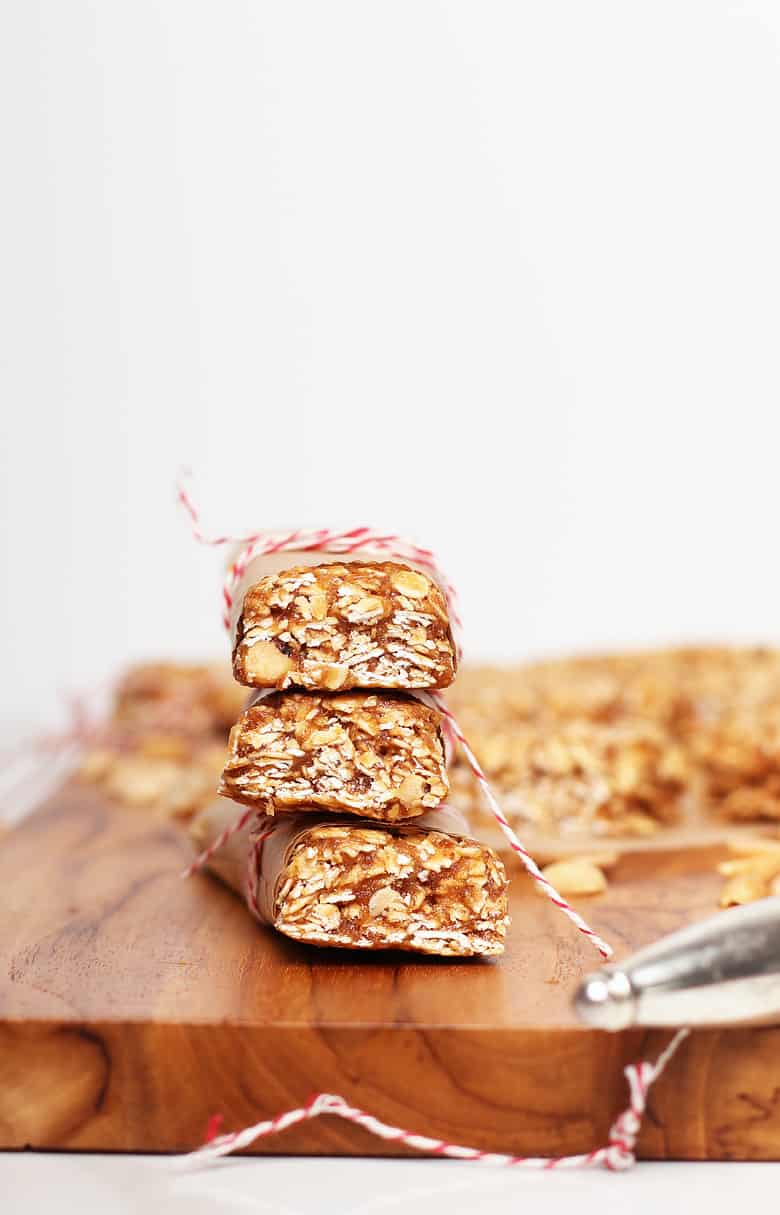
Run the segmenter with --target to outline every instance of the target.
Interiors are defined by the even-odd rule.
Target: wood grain
[[[178,829],[110,804],[93,792],[72,784],[0,843],[0,1146],[159,1151],[185,1150],[201,1143],[208,1116],[221,1111],[229,1130],[301,1103],[315,1090],[334,1091],[390,1122],[485,1149],[544,1155],[585,1151],[605,1141],[611,1119],[626,1102],[622,1069],[631,1059],[654,1056],[669,1038],[667,1033],[634,1031],[616,1037],[580,1028],[570,1012],[571,991],[598,959],[518,872],[513,878],[511,935],[506,957],[495,963],[315,952],[256,926],[237,899],[204,875],[183,882],[178,875],[190,852]],[[684,1046],[653,1093],[639,1151],[650,1158],[780,1159],[780,1028],[698,1033]],[[618,956],[715,910],[720,881],[714,871],[717,849],[704,852],[626,856],[620,861],[606,895],[588,902],[589,920],[616,946]],[[394,1154],[393,1148],[344,1123],[321,1119],[286,1132],[259,1150],[302,1153]]]

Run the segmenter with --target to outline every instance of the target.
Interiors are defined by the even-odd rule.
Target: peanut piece
[[[572,858],[574,859],[554,862],[543,869],[543,875],[561,894],[572,895],[591,895],[601,893],[607,888],[607,880],[602,870],[586,858]]]
[[[411,598],[425,598],[428,593],[430,584],[428,579],[416,572],[402,569],[393,574],[392,583],[396,590],[405,596]]]
[[[368,907],[369,913],[373,918],[378,918],[388,913],[405,915],[407,909],[399,894],[390,886],[380,888],[373,893],[369,901]]]
[[[407,775],[398,788],[398,798],[404,805],[410,806],[420,802],[424,792],[424,786],[422,778],[417,775]]]
[[[339,689],[344,686],[349,676],[349,669],[344,666],[336,664],[330,664],[321,668],[318,674],[318,681],[323,688],[334,691]]]
[[[724,886],[720,899],[720,906],[726,908],[751,902],[766,896],[767,892],[767,881],[757,873],[741,873],[731,878]]]
[[[271,641],[263,641],[255,643],[247,648],[245,656],[245,664],[248,673],[264,685],[269,686],[280,684],[284,677],[292,668],[294,664],[291,658],[283,653]]]

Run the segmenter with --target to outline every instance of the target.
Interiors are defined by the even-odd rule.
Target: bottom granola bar
[[[256,818],[227,841],[208,862],[208,867],[233,888],[249,894],[248,902],[257,918],[296,940],[315,945],[362,949],[397,949],[444,956],[493,956],[502,953],[508,924],[507,881],[502,862],[488,847],[470,838],[465,820],[453,810],[441,808],[410,823],[384,827],[331,816],[313,819],[311,813],[274,819],[271,834],[258,845],[256,870],[249,855],[268,819]],[[198,815],[190,831],[199,848],[208,848],[241,810],[226,799],[218,799]]]

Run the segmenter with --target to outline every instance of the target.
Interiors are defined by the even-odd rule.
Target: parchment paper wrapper
[[[273,832],[263,840],[258,877],[249,862],[255,833],[270,821],[254,817],[222,846],[208,862],[208,868],[233,889],[243,894],[257,919],[296,939],[316,945],[372,949],[393,948],[450,956],[494,955],[502,952],[507,925],[507,883],[503,865],[489,849],[469,837],[467,824],[459,813],[443,807],[409,823],[391,826],[348,816],[302,814],[275,818]],[[199,849],[208,848],[241,810],[227,799],[217,799],[196,818],[190,832]],[[255,882],[247,892],[247,880]]]

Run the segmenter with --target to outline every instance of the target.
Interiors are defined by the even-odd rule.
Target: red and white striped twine
[[[61,692],[66,718],[65,727],[22,738],[13,745],[0,748],[0,823],[17,821],[41,802],[63,777],[66,772],[78,764],[87,748],[110,744],[112,739],[105,717],[103,701],[110,685],[101,681],[90,689],[78,692]]]
[[[243,829],[250,820],[258,814],[256,807],[248,807],[239,815],[235,821],[223,830],[207,848],[202,851],[180,875],[184,879],[188,878],[208,864],[210,860],[227,842],[232,836]]]
[[[281,552],[306,552],[320,550],[335,554],[351,555],[357,552],[376,553],[384,557],[412,562],[428,571],[443,589],[460,659],[462,655],[461,635],[462,627],[456,590],[445,574],[434,553],[397,534],[382,532],[363,526],[342,530],[320,529],[300,529],[288,532],[263,530],[241,537],[224,535],[209,537],[202,530],[199,512],[182,478],[177,488],[177,500],[190,518],[194,539],[207,546],[242,545],[240,552],[228,568],[223,588],[223,624],[229,629],[235,589],[253,558]]]
[[[596,933],[544,875],[536,862],[521,842],[504,815],[481,766],[452,713],[447,707],[441,695],[436,693],[433,698],[461,747],[469,766],[479,785],[489,807],[511,848],[538,887],[557,908],[562,911],[584,936],[588,938],[605,959],[612,957],[612,947]]]
[[[614,1171],[626,1170],[635,1163],[635,1146],[646,1108],[649,1091],[689,1032],[682,1028],[673,1038],[654,1063],[644,1061],[627,1066],[624,1071],[629,1089],[629,1105],[613,1123],[607,1144],[584,1154],[551,1158],[518,1156],[489,1152],[418,1134],[386,1123],[347,1102],[340,1096],[327,1093],[316,1093],[305,1105],[236,1132],[216,1136],[198,1149],[182,1158],[176,1163],[194,1167],[209,1164],[222,1157],[247,1147],[261,1138],[272,1136],[300,1123],[326,1114],[335,1116],[357,1125],[379,1138],[406,1146],[426,1154],[490,1166],[515,1167],[548,1171],[602,1166]],[[217,1126],[220,1120],[218,1115],[209,1120],[209,1128]]]
[[[262,918],[257,898],[261,868],[263,844],[279,824],[279,819],[268,815],[266,820],[253,837],[248,856],[245,886],[245,898],[250,909],[258,918]],[[208,864],[209,860],[223,847],[232,836],[243,829],[253,817],[261,818],[255,806],[244,810],[235,821],[223,830],[207,848],[202,851],[180,875],[182,879],[188,878]]]
[[[229,628],[229,616],[233,603],[233,590],[253,557],[283,551],[302,551],[317,549],[350,554],[360,551],[381,551],[384,555],[413,560],[428,569],[445,589],[449,612],[460,633],[461,623],[457,610],[457,593],[430,550],[422,548],[398,536],[375,532],[364,526],[341,532],[324,529],[283,533],[262,531],[241,539],[224,536],[208,538],[201,529],[199,513],[184,483],[180,482],[176,498],[189,516],[194,537],[201,543],[212,545],[239,543],[244,545],[239,556],[230,567],[223,592],[225,609],[224,622]],[[612,955],[612,949],[585,921],[547,879],[517,836],[504,815],[485,775],[455,718],[438,693],[433,697],[443,715],[448,729],[457,740],[493,814],[510,846],[539,888],[594,946],[605,959]],[[247,822],[245,813],[213,843],[185,872],[186,877],[203,865],[231,835]]]
[[[253,838],[249,854],[246,879],[245,897],[251,911],[261,920],[262,914],[257,899],[261,871],[263,844],[278,825],[278,819],[270,817]]]

